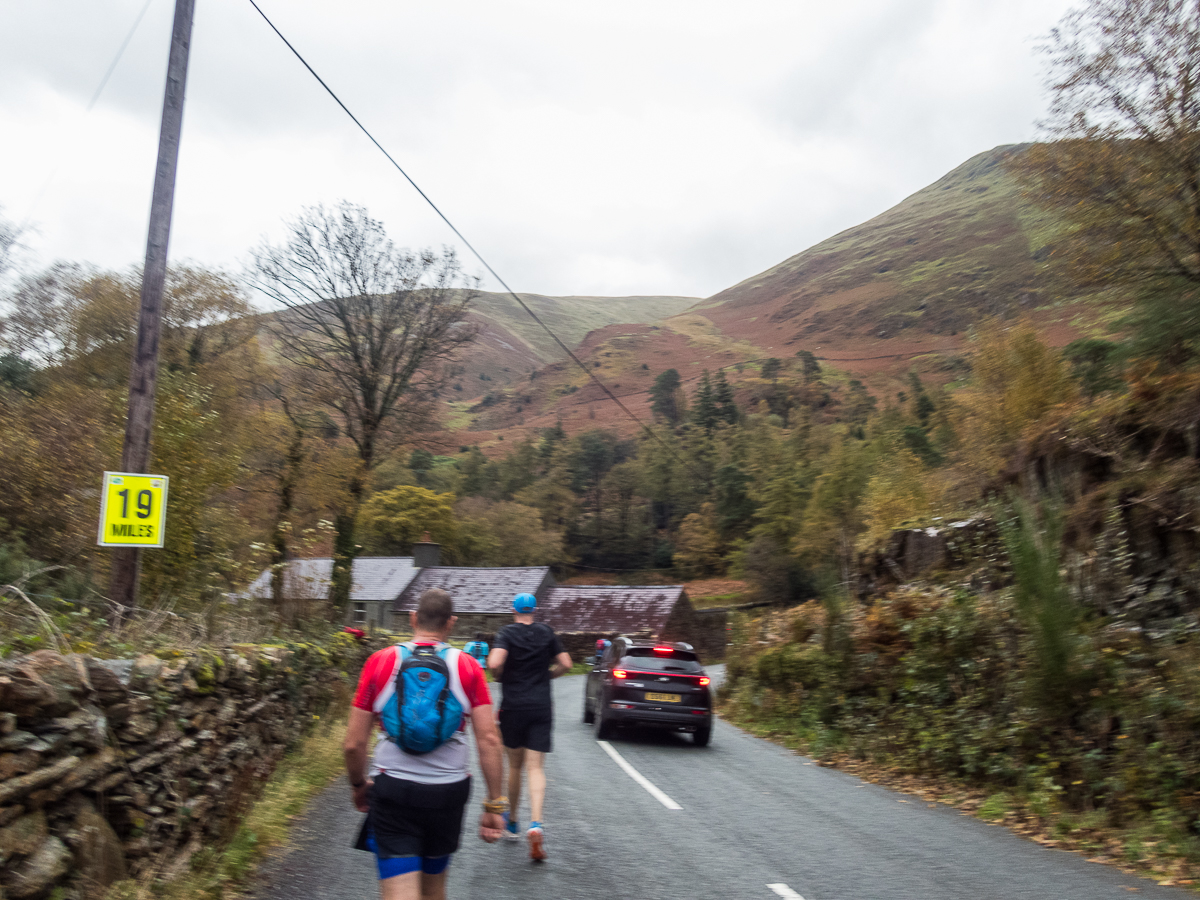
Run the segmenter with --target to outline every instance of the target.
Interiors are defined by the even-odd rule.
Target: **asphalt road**
[[[583,677],[556,680],[555,750],[547,762],[546,864],[530,863],[525,842],[485,845],[474,834],[482,783],[477,779],[462,846],[449,871],[449,896],[458,900],[549,898],[564,900],[734,900],[799,896],[805,900],[1049,900],[1104,900],[1137,896],[1164,900],[1192,895],[1085,861],[1080,855],[1043,847],[946,807],[871,785],[719,722],[709,748],[695,748],[688,737],[652,732],[620,734],[609,744],[625,761],[680,809],[669,809],[612,758],[580,719]],[[293,844],[262,867],[256,900],[367,900],[378,895],[372,856],[350,849],[362,817],[350,805],[344,779],[320,795],[297,825]],[[520,818],[527,825],[527,805]]]

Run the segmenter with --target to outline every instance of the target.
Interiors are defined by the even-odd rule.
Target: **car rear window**
[[[702,668],[694,653],[680,650],[673,650],[668,654],[655,651],[651,648],[632,648],[622,660],[622,664],[631,668],[650,671],[675,671],[688,673],[701,672]]]

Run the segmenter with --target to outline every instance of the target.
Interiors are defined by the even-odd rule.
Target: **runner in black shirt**
[[[504,689],[498,718],[509,765],[509,811],[505,831],[509,839],[518,839],[517,810],[521,789],[522,769],[528,767],[531,821],[527,834],[532,860],[545,860],[542,814],[545,792],[544,754],[551,752],[552,710],[550,681],[570,670],[572,662],[551,626],[533,621],[536,599],[533,594],[523,593],[513,598],[514,622],[497,632],[488,660],[489,667]]]

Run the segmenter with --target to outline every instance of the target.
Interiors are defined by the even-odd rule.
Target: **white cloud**
[[[1069,0],[858,0],[840,5],[780,0],[738,3],[627,0],[569,3],[535,0],[505,3],[260,0],[279,27],[514,287],[549,294],[714,293],[888,207],[980,150],[1030,138],[1042,104],[1031,40],[1057,22]],[[172,5],[156,0],[94,111],[82,111],[144,0],[0,0],[0,201],[11,219],[31,215],[40,230],[33,242],[42,259],[72,258],[120,268],[142,257]],[[236,268],[254,243],[305,204],[346,198],[366,205],[403,245],[440,246],[453,237],[271,33],[247,1],[198,3],[171,255]]]

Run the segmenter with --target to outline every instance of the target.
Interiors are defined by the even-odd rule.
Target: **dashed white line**
[[[605,751],[632,779],[646,790],[665,807],[672,810],[679,810],[683,808],[647,779],[630,764],[607,741],[599,740],[597,742]]]
[[[802,896],[790,888],[787,884],[781,883],[765,885],[780,897],[790,900],[805,900]]]

